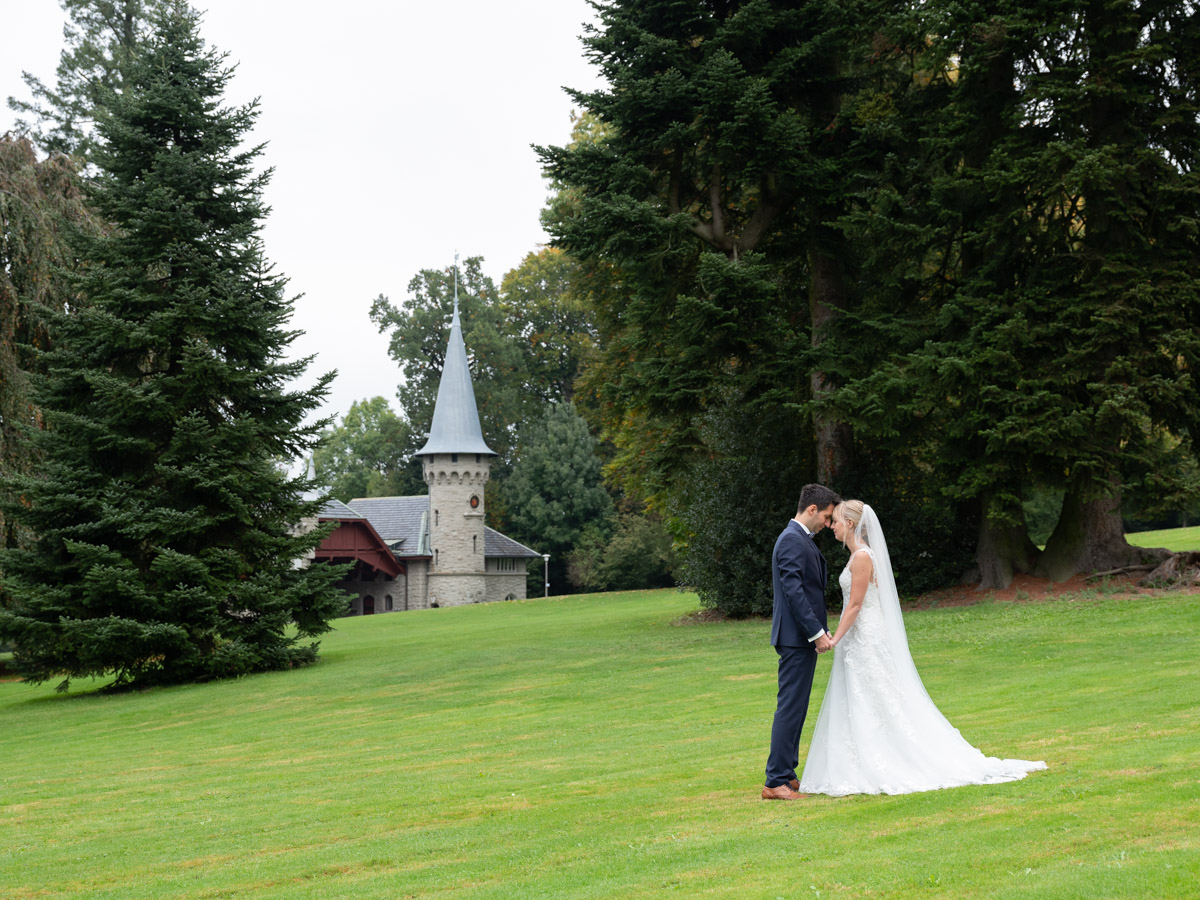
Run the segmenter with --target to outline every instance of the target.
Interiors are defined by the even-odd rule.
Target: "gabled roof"
[[[356,512],[344,503],[338,500],[331,498],[323,504],[318,514],[318,518],[325,519],[352,519],[363,518],[360,514]]]
[[[355,513],[367,519],[386,542],[401,556],[416,556],[429,555],[427,541],[429,500],[427,496],[358,498],[351,500],[349,506]]]
[[[456,285],[456,292],[450,333],[429,435],[427,442],[415,455],[420,456],[438,453],[455,453],[497,455],[486,445],[482,433],[459,316]]]
[[[400,558],[429,557],[429,496],[410,497],[381,497],[352,499],[348,507],[356,515],[368,520],[382,538]],[[484,557],[489,558],[503,557],[524,558],[538,558],[539,553],[489,527],[484,528]]]
[[[488,558],[502,557],[533,558],[540,558],[541,554],[485,525],[484,555]]]
[[[360,562],[393,577],[406,572],[404,564],[399,561],[389,546],[384,542],[365,518],[337,518],[338,525],[321,543],[314,551],[314,558],[337,563]]]

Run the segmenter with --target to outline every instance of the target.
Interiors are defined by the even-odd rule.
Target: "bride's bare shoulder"
[[[873,569],[873,560],[870,553],[863,547],[851,554],[849,564],[852,574],[859,574],[857,573],[869,574]]]

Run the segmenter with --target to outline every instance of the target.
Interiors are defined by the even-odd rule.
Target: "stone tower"
[[[428,593],[430,605],[448,606],[482,602],[487,598],[484,546],[484,487],[489,478],[491,461],[495,454],[483,439],[461,327],[456,289],[450,334],[428,441],[416,455],[422,458],[424,476],[429,492],[430,559]]]

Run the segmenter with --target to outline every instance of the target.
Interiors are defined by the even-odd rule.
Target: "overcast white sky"
[[[326,412],[341,416],[354,400],[380,394],[393,402],[400,374],[367,314],[372,300],[382,292],[398,303],[407,297],[407,283],[418,270],[451,265],[455,253],[485,257],[485,271],[497,280],[546,239],[537,218],[548,191],[531,144],[563,144],[569,139],[572,104],[561,86],[589,89],[600,83],[577,38],[593,12],[584,0],[344,0],[335,4],[268,0],[193,0],[205,13],[203,36],[239,66],[227,98],[233,103],[260,97],[261,115],[253,137],[268,143],[264,163],[276,169],[266,197],[273,210],[263,232],[267,252],[299,298],[293,324],[307,333],[293,344],[293,356],[318,354],[311,371],[339,370]],[[6,9],[0,42],[0,134],[13,126],[16,117],[5,103],[8,96],[29,96],[20,76],[24,69],[53,84],[65,15],[55,0],[19,0]]]

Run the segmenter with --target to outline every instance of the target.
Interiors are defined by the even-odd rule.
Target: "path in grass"
[[[1200,761],[1196,699],[1200,596],[1098,599],[927,610],[908,614],[910,641],[931,695],[969,740],[991,754],[1046,760],[1051,769],[1020,782],[895,797],[817,798],[790,804],[758,800],[774,697],[773,657],[764,623],[670,624],[697,605],[694,596],[667,591],[501,604],[340,620],[319,665],[306,670],[140,694],[54,696],[52,689],[0,682],[0,897],[328,898],[890,897],[1189,897],[1200,882]],[[821,664],[813,702],[819,702],[828,668]]]

